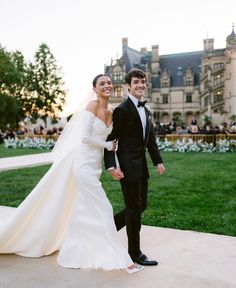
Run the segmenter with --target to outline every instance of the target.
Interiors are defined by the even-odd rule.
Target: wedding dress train
[[[80,144],[54,164],[22,203],[16,208],[0,207],[0,253],[13,253],[27,257],[39,257],[50,254],[59,250],[57,260],[60,266],[71,268],[100,268],[108,270],[126,268],[132,264],[132,260],[121,243],[114,223],[112,207],[99,180],[102,170],[102,162],[104,145],[107,135],[111,132],[112,126],[107,127],[103,121],[86,111],[86,120],[83,125],[87,126],[89,133]]]

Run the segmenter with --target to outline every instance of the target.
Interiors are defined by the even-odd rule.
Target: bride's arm
[[[112,151],[113,149],[113,141],[108,141],[108,142],[100,140],[94,138],[93,131],[93,124],[95,120],[96,116],[91,112],[87,110],[84,111],[83,120],[83,124],[81,140],[83,144],[84,143],[90,145],[94,147],[105,148],[109,151]]]

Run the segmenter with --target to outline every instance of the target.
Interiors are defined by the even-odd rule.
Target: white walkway
[[[153,267],[147,267],[139,273],[133,274],[128,274],[124,271],[120,270],[107,272],[108,271],[84,269],[66,269],[58,266],[56,260],[56,254],[47,257],[39,258],[26,258],[15,255],[0,255],[0,288],[7,288],[97,288],[188,288],[236,288],[236,237],[221,236],[219,235],[147,226],[143,226],[141,236],[142,246],[143,252],[159,261],[159,266]],[[15,159],[0,159],[0,170],[13,169],[28,166],[47,164],[52,161],[49,154],[39,154],[37,155],[13,157]],[[128,245],[124,228],[119,234],[124,245]]]
[[[0,171],[15,169],[35,166],[44,165],[52,163],[53,157],[52,158],[52,153],[48,152],[50,153],[44,153],[27,155],[23,156],[12,157],[0,158]]]

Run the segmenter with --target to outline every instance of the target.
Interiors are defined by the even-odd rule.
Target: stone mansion
[[[150,52],[145,48],[141,48],[139,52],[129,47],[127,38],[122,38],[122,56],[118,59],[112,60],[110,65],[105,66],[105,72],[111,77],[114,87],[114,94],[111,100],[114,106],[118,105],[123,99],[127,97],[127,90],[124,84],[124,76],[130,69],[135,68],[141,69],[146,73],[148,81],[146,97],[150,109],[156,122],[168,123],[172,120],[185,123],[187,125],[191,124],[192,119],[196,119],[198,124],[203,125],[207,118],[213,125],[219,125],[225,122],[230,123],[236,116],[236,36],[233,26],[231,34],[226,39],[226,47],[221,49],[214,49],[214,39],[207,39],[203,40],[203,51],[190,52],[165,55],[159,55],[159,45],[153,45]]]

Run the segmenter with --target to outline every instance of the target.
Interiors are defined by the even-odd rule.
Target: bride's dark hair
[[[95,89],[97,82],[97,81],[100,77],[105,76],[109,77],[110,79],[110,76],[106,74],[99,74],[93,79],[92,84]]]

